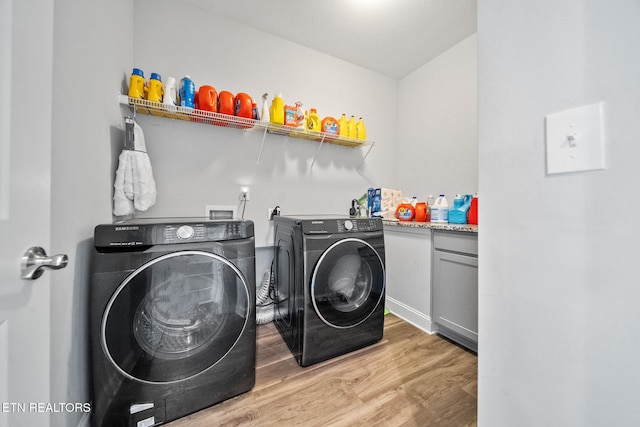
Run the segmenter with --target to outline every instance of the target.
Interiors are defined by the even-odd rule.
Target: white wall
[[[314,167],[310,168],[318,143],[268,134],[260,163],[256,163],[262,135],[205,125],[138,115],[138,120],[143,128],[158,190],[157,205],[137,216],[202,216],[207,204],[238,205],[239,185],[250,185],[250,199],[244,217],[255,220],[257,245],[272,245],[272,237],[267,218],[267,209],[279,204],[283,214],[306,213],[348,213],[351,199],[360,197],[370,186],[394,186],[394,169],[396,154],[397,104],[397,81],[242,25],[206,11],[175,1],[135,0],[134,62],[130,65],[144,69],[146,77],[157,71],[164,78],[190,76],[198,87],[205,84],[213,85],[217,91],[246,92],[260,105],[262,93],[269,93],[269,104],[275,92],[281,91],[287,105],[301,100],[304,108],[316,108],[320,116],[340,117],[342,113],[364,118],[369,139],[377,142],[362,167],[358,169],[368,148],[349,148],[327,144],[321,149]],[[188,36],[168,29],[187,26]]]
[[[51,275],[51,402],[82,403],[90,401],[89,341],[88,330],[89,261],[94,225],[111,221],[112,178],[110,164],[112,145],[122,143],[122,132],[116,129],[123,123],[117,101],[122,81],[132,61],[133,7],[131,0],[121,0],[105,2],[87,2],[79,0],[56,0],[54,23],[52,181],[52,251],[69,254],[70,263],[68,267]],[[61,427],[74,426],[85,420],[82,413],[51,413],[51,425]]]
[[[479,426],[621,426],[638,424],[637,394],[640,378],[637,362],[640,346],[638,336],[640,290],[637,270],[639,229],[635,225],[635,214],[640,208],[637,185],[640,180],[640,122],[637,117],[640,110],[640,60],[637,49],[640,39],[640,8],[635,0],[604,2],[592,0],[513,2],[490,0],[479,2],[479,186],[481,191],[479,250],[480,321],[479,378]],[[599,101],[605,101],[607,170],[554,176],[545,176],[544,115]]]
[[[405,196],[410,197],[414,195],[424,201],[429,194],[437,195],[443,193],[451,204],[456,193],[474,194],[477,190],[478,174],[477,98],[477,35],[474,34],[421,67],[400,81],[398,87],[398,144],[397,181]]]

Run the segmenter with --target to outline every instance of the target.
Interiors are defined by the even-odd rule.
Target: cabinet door
[[[433,308],[435,321],[440,325],[470,340],[476,344],[478,340],[478,259],[475,257],[435,250],[433,261]]]
[[[385,227],[386,279],[386,306],[395,314],[410,322],[424,330],[432,333],[431,298],[431,234],[429,230],[418,230],[412,229],[408,232],[403,230],[395,230]]]

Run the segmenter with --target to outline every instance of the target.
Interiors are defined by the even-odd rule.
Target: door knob
[[[23,255],[21,265],[21,279],[34,280],[40,277],[44,272],[44,268],[56,270],[66,267],[68,263],[68,256],[64,254],[55,255],[48,257],[44,249],[40,247],[35,246],[28,249]]]

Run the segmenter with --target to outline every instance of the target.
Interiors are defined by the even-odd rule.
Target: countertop
[[[383,219],[383,226],[426,229],[445,231],[449,231],[473,233],[478,233],[478,225],[466,224],[435,223],[427,222],[417,222],[413,221],[409,222],[396,220]]]

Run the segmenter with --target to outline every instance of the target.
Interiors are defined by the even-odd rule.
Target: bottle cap
[[[133,68],[132,75],[138,75],[142,77],[144,77],[144,71],[138,68]]]
[[[156,73],[151,73],[151,75],[150,79],[154,79],[160,81],[160,82],[162,81],[161,76],[160,74]]]

